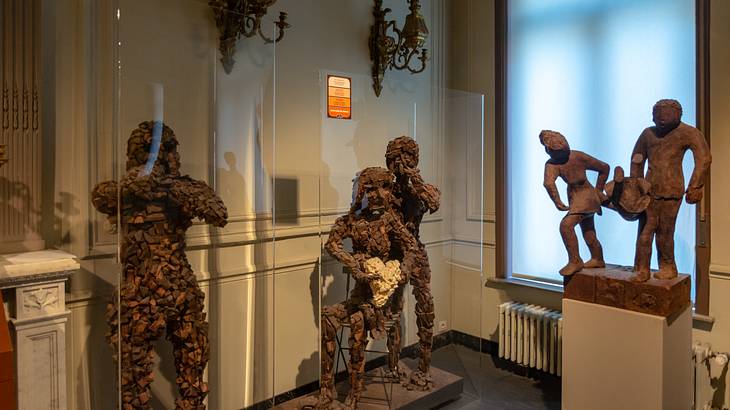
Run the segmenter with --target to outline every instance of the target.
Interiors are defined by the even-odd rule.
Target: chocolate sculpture
[[[539,136],[541,142],[550,158],[545,164],[544,179],[544,186],[558,210],[569,212],[560,223],[560,233],[569,257],[568,264],[559,270],[562,276],[569,276],[584,268],[594,268],[605,267],[602,248],[595,231],[594,217],[596,213],[601,214],[601,205],[606,199],[603,190],[610,169],[608,164],[580,151],[571,150],[567,141],[563,135],[555,131],[543,130]],[[584,263],[580,257],[575,227],[579,224],[585,241],[590,251],[591,259]],[[568,196],[569,206],[565,205],[561,199],[555,183],[559,176],[568,184]],[[599,175],[595,187],[587,180],[586,170],[598,171]]]
[[[128,139],[126,173],[118,185],[115,181],[102,182],[93,189],[92,202],[97,210],[108,215],[111,222],[116,224],[118,211],[121,219],[123,276],[119,291],[119,311],[115,301],[108,305],[107,314],[110,330],[108,341],[115,350],[121,349],[114,357],[121,365],[122,409],[148,409],[150,400],[149,386],[153,379],[153,342],[163,335],[173,344],[178,388],[181,397],[176,400],[176,409],[205,409],[204,401],[208,388],[202,376],[209,357],[208,326],[204,311],[204,297],[185,254],[185,232],[192,224],[193,217],[203,219],[206,223],[221,227],[227,223],[227,211],[222,201],[206,183],[180,174],[180,159],[177,149],[178,142],[171,128],[159,122],[142,122]]]
[[[396,204],[395,210],[409,231],[417,241],[415,252],[415,263],[409,277],[416,303],[415,309],[419,337],[420,357],[418,368],[405,381],[405,386],[411,389],[428,390],[433,386],[430,375],[430,369],[433,333],[434,307],[430,284],[431,272],[427,253],[424,245],[420,240],[420,224],[426,212],[435,213],[440,205],[440,191],[433,185],[425,183],[418,168],[419,156],[419,147],[413,139],[403,136],[389,142],[385,156],[388,169],[397,177],[394,192]],[[389,338],[389,366],[392,373],[398,374],[399,353],[401,348],[400,341],[400,325],[397,325]],[[398,304],[397,311],[401,311],[403,307],[403,298],[398,294],[393,303]]]
[[[650,185],[649,192],[651,199],[645,211],[639,218],[639,228],[636,246],[633,281],[642,282],[650,279],[650,262],[652,250],[652,244],[655,234],[658,255],[659,269],[653,276],[658,279],[672,279],[678,275],[674,257],[674,234],[677,215],[685,192],[682,162],[687,149],[691,150],[694,158],[694,169],[686,191],[686,202],[692,205],[702,200],[704,179],[711,162],[711,157],[708,145],[703,135],[698,129],[681,122],[682,108],[677,100],[664,99],[657,102],[653,108],[653,119],[655,126],[646,128],[639,137],[633,150],[630,175],[637,178],[644,177],[644,165],[648,160],[648,170],[645,177]]]
[[[381,291],[384,287],[382,282],[389,282],[388,276],[398,275],[397,290],[385,285],[386,292],[401,291],[414,267],[417,245],[415,238],[402,223],[396,211],[392,207],[393,175],[386,169],[374,167],[365,169],[358,175],[356,196],[349,213],[337,219],[325,247],[328,252],[345,266],[355,281],[355,285],[346,301],[336,305],[322,307],[321,367],[320,394],[316,407],[325,409],[337,407],[333,368],[336,351],[336,333],[346,322],[350,327],[349,345],[350,363],[348,368],[351,389],[344,404],[347,409],[355,409],[364,387],[363,382],[367,333],[376,339],[381,338],[385,330],[385,321],[400,312],[395,304],[373,294],[373,290]],[[346,251],[342,241],[349,237],[352,242],[352,252]]]

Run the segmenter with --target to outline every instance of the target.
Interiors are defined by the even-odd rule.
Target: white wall
[[[440,185],[445,194],[442,210],[426,219],[421,232],[431,258],[437,323],[466,331],[480,328],[478,315],[460,314],[458,287],[470,282],[470,289],[481,289],[482,214],[493,219],[493,204],[481,210],[480,97],[445,91],[447,55],[446,0],[423,0],[423,11],[431,31],[429,46],[432,58],[426,71],[415,76],[402,72],[387,72],[383,96],[376,98],[371,86],[367,41],[372,20],[372,3],[360,0],[279,0],[269,16],[287,10],[292,27],[279,45],[264,45],[259,38],[240,40],[233,73],[225,75],[217,58],[217,32],[205,0],[120,1],[119,49],[113,48],[115,11],[107,1],[66,0],[66,7],[47,4],[57,18],[54,30],[45,38],[55,45],[55,116],[57,193],[71,193],[77,213],[63,221],[64,247],[82,257],[82,271],[71,280],[68,344],[69,407],[76,409],[114,408],[115,370],[106,341],[105,304],[117,283],[118,265],[113,262],[117,237],[108,233],[105,219],[90,207],[88,193],[94,184],[123,173],[126,137],[139,122],[151,119],[156,111],[151,89],[164,89],[163,116],[179,138],[184,172],[213,184],[229,206],[231,224],[217,231],[198,223],[188,231],[189,257],[206,296],[211,342],[209,405],[213,409],[243,408],[317,379],[318,373],[318,318],[320,303],[335,303],[344,299],[344,274],[325,256],[320,275],[321,240],[335,218],[346,211],[351,199],[351,178],[364,166],[383,166],[386,141],[401,135],[415,135],[421,147],[421,168],[426,179]],[[353,121],[325,120],[321,77],[328,73],[353,77]],[[159,363],[153,390],[155,408],[170,408],[175,392],[172,354],[165,340],[157,344]],[[406,301],[406,345],[417,342],[411,295]],[[385,1],[402,23],[406,2]],[[115,60],[121,70],[115,78]],[[451,104],[469,109],[447,108]]]

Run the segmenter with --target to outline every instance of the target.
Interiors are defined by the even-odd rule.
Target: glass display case
[[[373,11],[372,2],[307,2],[282,0],[267,9],[222,9],[224,2],[197,0],[109,0],[91,2],[43,2],[43,51],[37,58],[49,68],[40,75],[42,129],[28,147],[3,133],[10,160],[0,171],[5,191],[1,219],[16,221],[16,213],[30,222],[13,228],[23,246],[11,249],[16,237],[2,236],[4,253],[52,249],[78,265],[63,265],[67,319],[59,336],[64,341],[61,394],[55,398],[73,409],[153,408],[287,408],[318,397],[323,378],[343,382],[350,365],[350,321],[330,340],[325,315],[362,282],[331,253],[332,229],[343,216],[361,217],[365,209],[377,209],[366,222],[385,221],[361,178],[374,168],[391,193],[382,195],[389,222],[375,230],[391,240],[387,253],[357,256],[360,269],[371,256],[396,264],[401,276],[386,296],[365,298],[386,320],[364,328],[365,401],[391,407],[409,390],[402,386],[421,365],[418,398],[450,387],[450,400],[462,394],[480,395],[481,385],[470,376],[481,364],[484,346],[482,289],[485,281],[484,95],[451,89],[446,60],[458,42],[447,40],[446,6],[440,1],[423,1],[421,12],[429,30],[425,68],[421,73],[387,69],[377,96],[367,42]],[[401,22],[410,11],[406,2],[393,2],[390,17]],[[351,253],[359,247],[351,232],[342,236],[342,251]],[[388,361],[400,354],[399,372],[386,373]],[[390,388],[385,396],[369,397],[373,385]],[[333,370],[322,363],[334,354]]]

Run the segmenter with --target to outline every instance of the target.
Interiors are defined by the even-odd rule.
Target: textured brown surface
[[[676,220],[683,196],[688,204],[694,204],[700,202],[703,196],[704,179],[710,167],[711,157],[708,145],[703,135],[698,129],[681,122],[682,106],[675,100],[659,100],[653,108],[653,118],[655,126],[646,128],[638,138],[632,153],[630,176],[636,178],[644,177],[650,184],[649,192],[651,200],[645,212],[640,215],[634,265],[635,281],[644,281],[650,278],[650,264],[654,238],[656,237],[659,269],[653,276],[660,279],[671,279],[678,275],[674,257],[674,237]],[[686,192],[682,162],[687,149],[693,153],[694,167]],[[648,161],[648,168],[645,175],[644,170]]]
[[[150,408],[151,397],[149,387],[153,380],[153,342],[164,335],[172,343],[177,374],[176,382],[180,395],[176,402],[176,409],[205,409],[204,400],[208,391],[203,375],[209,356],[208,327],[204,311],[204,298],[185,253],[185,233],[195,217],[220,228],[227,222],[227,211],[222,201],[206,183],[179,174],[180,159],[177,149],[178,142],[172,130],[161,122],[143,122],[132,133],[128,141],[127,156],[127,172],[119,183],[112,181],[100,183],[93,189],[92,202],[97,210],[108,215],[111,222],[117,224],[117,210],[121,218],[121,260],[123,267],[120,289],[116,292],[119,299],[109,303],[106,316],[110,327],[108,340],[121,367],[121,407],[125,410]]]
[[[603,190],[610,168],[607,164],[581,151],[571,150],[567,141],[563,135],[555,131],[543,130],[539,136],[541,142],[550,158],[545,164],[544,175],[544,186],[549,196],[559,211],[568,211],[560,224],[560,233],[568,255],[568,262],[560,271],[560,275],[567,276],[579,271],[584,267],[589,268],[601,267],[605,266],[602,247],[597,237],[593,218],[596,213],[601,214],[601,204],[607,200]],[[575,231],[576,225],[580,225],[583,238],[590,251],[591,259],[584,263],[580,256],[578,240]],[[567,185],[568,206],[564,204],[557,189],[556,181],[560,177]],[[589,181],[586,172],[590,170],[598,172],[597,182],[595,188]]]
[[[570,277],[564,278],[564,298],[599,304],[644,313],[665,317],[669,317],[687,307],[690,303],[691,281],[689,275],[680,275],[674,279],[662,280],[653,278],[643,282],[635,282],[630,279],[635,275],[630,267],[608,266],[606,268],[584,269]]]
[[[394,191],[395,203],[395,211],[418,243],[415,253],[415,261],[409,274],[409,281],[413,288],[412,292],[416,302],[415,309],[419,340],[420,356],[418,368],[405,377],[404,381],[409,389],[428,390],[433,386],[429,373],[431,360],[434,319],[434,307],[430,284],[431,272],[427,253],[424,245],[420,240],[420,226],[425,213],[434,213],[439,209],[441,193],[437,187],[424,181],[417,166],[419,161],[419,147],[414,140],[406,136],[401,136],[389,142],[385,156],[388,169],[397,177]],[[400,372],[393,363],[398,363],[401,346],[399,339],[397,343],[389,340],[391,372]],[[397,302],[401,305],[395,310],[402,311],[402,297]],[[400,330],[400,322],[396,327]]]
[[[417,257],[417,243],[414,237],[406,228],[392,206],[395,200],[392,195],[394,175],[385,168],[365,168],[357,177],[357,191],[350,212],[336,220],[325,247],[329,254],[344,265],[356,284],[345,302],[322,308],[321,365],[320,393],[315,407],[324,409],[344,407],[350,409],[358,408],[358,403],[364,387],[365,350],[368,334],[375,339],[385,336],[385,321],[399,315],[402,308],[402,287],[407,283]],[[376,256],[384,262],[395,260],[400,261],[401,277],[398,288],[388,303],[378,308],[373,300],[370,282],[379,278],[368,274],[364,267],[365,261]],[[337,344],[336,333],[344,324],[350,326],[349,347],[350,360],[348,365],[350,390],[344,403],[337,402],[334,380],[334,367]],[[389,335],[400,348],[400,326]],[[344,242],[348,237],[352,243],[352,252],[345,249]]]

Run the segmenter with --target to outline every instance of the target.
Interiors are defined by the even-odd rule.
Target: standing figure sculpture
[[[385,155],[387,167],[396,177],[394,192],[396,207],[396,211],[408,230],[417,241],[416,259],[409,278],[416,303],[415,309],[419,340],[420,358],[418,368],[403,382],[409,389],[428,390],[433,386],[430,374],[434,319],[434,305],[431,290],[431,272],[426,247],[420,240],[420,224],[426,212],[434,213],[440,208],[440,192],[436,186],[425,183],[418,168],[419,156],[419,147],[413,139],[403,136],[389,142]],[[387,340],[390,353],[389,362],[390,371],[395,374],[399,374],[398,368],[400,349],[400,324],[397,325]],[[402,289],[394,297],[394,304],[399,304],[401,311],[403,304]]]
[[[116,353],[115,358],[121,367],[121,409],[150,409],[149,385],[153,380],[153,343],[165,334],[173,346],[177,376],[176,381],[180,396],[176,401],[176,409],[205,409],[204,399],[209,391],[203,375],[209,356],[208,326],[204,311],[204,296],[185,254],[185,234],[195,217],[222,228],[227,222],[227,211],[222,201],[206,183],[180,174],[180,159],[177,149],[178,142],[172,130],[160,122],[142,122],[128,139],[126,173],[118,185],[115,181],[102,182],[93,189],[92,203],[98,211],[108,215],[111,222],[116,224],[118,211],[122,240],[121,256],[123,267],[118,299],[108,305],[107,314],[110,330],[108,341]]]
[[[601,215],[601,205],[607,199],[603,191],[610,170],[609,165],[581,151],[571,150],[567,141],[563,135],[554,131],[544,130],[539,135],[540,141],[550,158],[545,164],[544,177],[544,186],[548,194],[559,211],[569,211],[560,224],[560,233],[569,257],[568,263],[560,271],[561,276],[570,276],[584,268],[598,268],[605,267],[602,248],[595,231],[594,217],[596,213]],[[575,227],[579,223],[583,237],[590,251],[591,259],[584,263],[580,257],[577,237],[575,233]],[[555,183],[558,177],[562,178],[568,186],[568,207],[563,203]],[[595,187],[587,180],[586,170],[592,170],[598,172],[598,179]]]
[[[646,128],[640,135],[633,150],[630,175],[637,178],[644,177],[644,168],[648,160],[648,169],[645,178],[651,185],[649,189],[651,200],[646,210],[639,219],[639,223],[635,256],[633,281],[642,282],[650,279],[650,264],[653,239],[656,234],[659,271],[653,275],[658,279],[671,279],[678,276],[674,255],[674,236],[676,220],[685,191],[683,167],[683,159],[687,150],[691,150],[694,158],[694,169],[686,191],[686,202],[692,205],[702,200],[704,179],[711,162],[711,157],[708,145],[703,135],[698,129],[681,122],[682,108],[678,100],[664,99],[657,102],[653,108],[653,119],[655,126]]]
[[[355,409],[364,387],[363,382],[367,333],[377,340],[385,331],[385,321],[400,311],[392,303],[392,294],[404,286],[412,269],[417,245],[415,239],[402,223],[392,205],[393,176],[388,170],[381,168],[367,168],[358,175],[356,196],[349,213],[337,219],[324,248],[347,268],[356,283],[346,301],[336,305],[322,307],[321,366],[320,395],[316,407],[321,409],[338,408],[339,403],[335,402],[334,364],[337,346],[336,333],[345,323],[350,325],[349,347],[350,363],[348,368],[351,389],[344,404],[346,409]],[[342,243],[348,237],[352,242],[352,251],[347,251]]]

